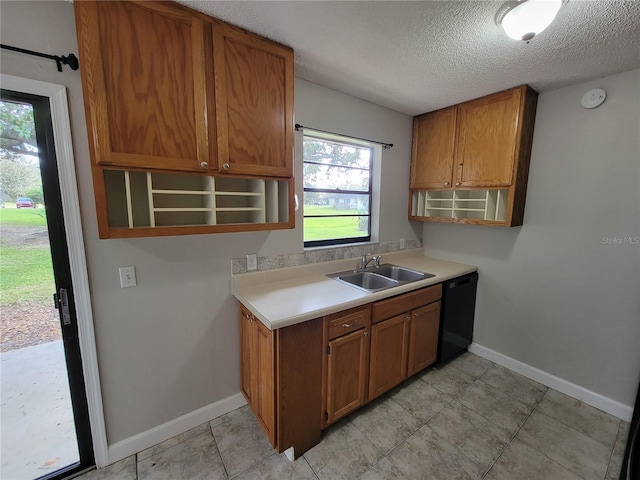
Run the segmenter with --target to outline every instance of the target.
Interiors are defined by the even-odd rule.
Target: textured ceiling
[[[301,78],[410,115],[426,112],[522,84],[527,83],[540,92],[640,67],[640,1],[571,0],[562,8],[553,24],[528,44],[510,40],[494,22],[495,13],[503,2],[487,1],[214,1],[177,0],[182,4],[242,27],[292,47],[295,51],[295,75]]]

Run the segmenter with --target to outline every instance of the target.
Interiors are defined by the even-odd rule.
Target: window
[[[373,152],[372,146],[344,137],[326,138],[309,134],[303,137],[303,178],[304,188],[303,213],[304,247],[345,244],[370,241],[371,235],[372,178]]]

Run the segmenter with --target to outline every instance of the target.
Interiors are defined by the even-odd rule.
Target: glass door
[[[60,478],[92,466],[94,462],[75,311],[50,111],[48,98],[2,90],[0,106],[0,207],[0,300],[2,335],[0,346],[1,372],[1,431],[2,459],[0,477],[13,479]]]

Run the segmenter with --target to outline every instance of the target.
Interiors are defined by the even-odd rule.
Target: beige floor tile
[[[448,480],[452,479],[467,480],[480,480],[484,473],[484,469],[463,454],[460,450],[437,435],[429,426],[425,425],[387,456],[407,479]]]
[[[226,480],[227,476],[213,437],[209,431],[191,438],[138,462],[138,480],[173,480],[178,479],[201,480]]]
[[[613,447],[617,435],[621,420],[596,408],[561,393],[553,389],[549,389],[535,410],[540,412],[565,424],[602,443],[608,447]]]
[[[196,436],[202,433],[210,432],[210,426],[208,422],[175,436],[150,448],[145,449],[137,454],[137,460],[140,461],[186,440],[194,436]]]
[[[417,378],[409,380],[402,385],[389,392],[388,397],[401,406],[412,415],[423,423],[425,423],[451,402],[452,398],[429,384]]]
[[[382,454],[363,434],[357,427],[350,422],[342,422],[326,430],[320,443],[303,455],[320,480],[350,480],[362,474],[382,458]]]
[[[477,380],[460,394],[457,399],[461,403],[482,416],[508,431],[513,435],[527,419],[533,408],[507,395],[501,391],[479,380]]]
[[[373,466],[357,479],[359,480],[408,480],[392,462],[387,457],[383,457],[378,463]]]
[[[547,390],[547,387],[541,384],[496,364],[481,377],[482,381],[502,391],[511,397],[533,407],[542,398]]]
[[[517,434],[517,438],[570,470],[586,480],[602,480],[606,472],[612,449],[574,429],[567,426],[554,419],[536,411],[535,410]]]
[[[515,438],[510,444],[491,469],[488,478],[495,480],[534,480],[538,479],[543,480],[580,480],[580,478],[569,470],[549,458],[536,450]]]
[[[248,406],[244,406],[212,421],[211,425],[214,436],[228,475],[232,477],[244,471],[275,453],[259,424]]]
[[[77,477],[76,480],[136,480],[136,462],[135,455],[133,455],[124,459],[114,463],[106,467],[92,471]]]
[[[283,455],[274,454],[246,471],[233,478],[232,480],[317,480],[316,476],[307,462],[304,458],[300,458],[293,462],[290,461]]]
[[[420,379],[428,383],[442,392],[452,397],[457,396],[460,392],[474,381],[474,377],[458,369],[452,368],[448,369],[429,369],[417,375]]]
[[[377,401],[362,409],[357,412],[350,417],[351,422],[363,433],[368,440],[385,455],[417,430],[424,423],[417,419],[395,402],[387,398],[382,401]]]
[[[470,352],[466,352],[447,364],[444,368],[445,370],[449,368],[455,368],[460,370],[475,378],[480,377],[496,364]]]
[[[429,422],[428,426],[441,437],[451,444],[457,447],[461,452],[487,471],[500,455],[511,439],[512,434],[491,422],[462,404],[454,401]]]
[[[618,480],[622,466],[623,459],[627,441],[630,427],[629,423],[622,420],[616,439],[613,451],[609,463],[605,480]]]

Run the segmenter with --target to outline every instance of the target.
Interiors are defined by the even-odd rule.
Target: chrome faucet
[[[375,261],[376,266],[379,266],[382,257],[381,255],[375,256],[371,254],[366,254],[362,256],[361,263],[361,270],[365,270],[370,262]]]

